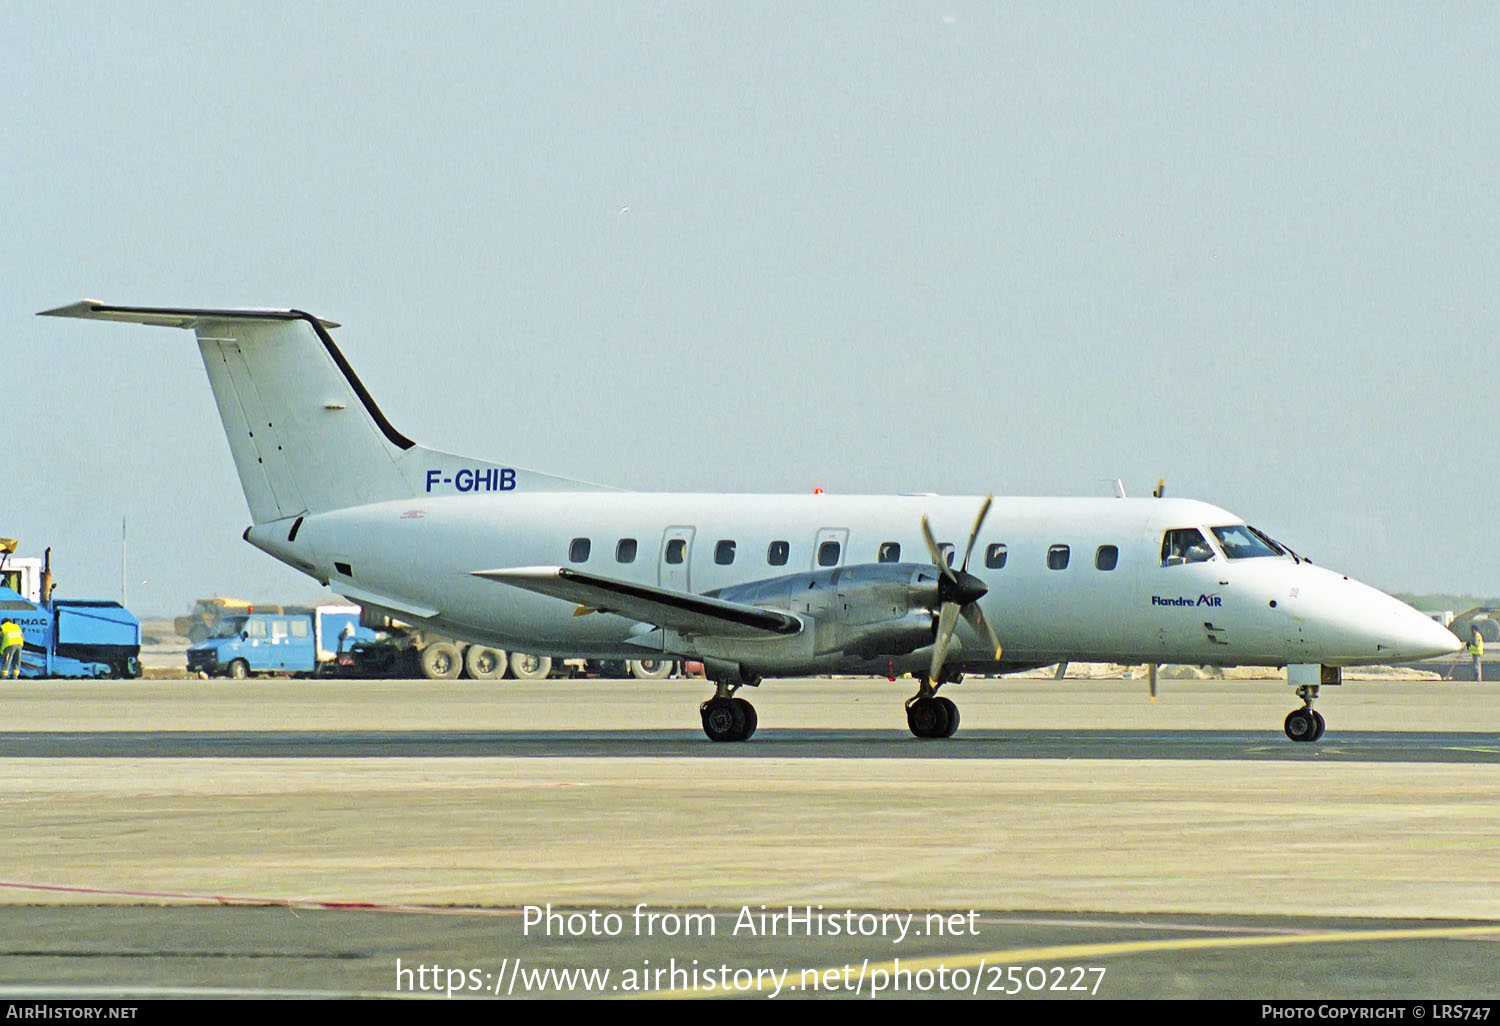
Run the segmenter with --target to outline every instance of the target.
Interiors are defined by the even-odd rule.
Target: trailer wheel
[[[430,680],[452,680],[458,677],[463,667],[463,659],[456,646],[447,642],[440,642],[429,645],[421,652],[420,659],[423,676]]]
[[[244,680],[250,678],[250,672],[247,661],[241,659],[235,659],[230,664],[228,668],[228,675],[231,679],[238,680]]]
[[[674,668],[673,662],[668,660],[643,659],[645,660],[630,660],[629,665],[630,674],[637,679],[648,680],[659,680],[668,678],[672,675]]]
[[[541,680],[549,676],[552,668],[552,659],[548,657],[542,657],[524,653],[518,653],[512,652],[510,656],[510,670],[517,679],[530,680]]]
[[[209,633],[208,628],[200,623],[197,623],[190,627],[187,634],[190,643],[197,644],[207,639]]]
[[[465,667],[470,677],[477,680],[495,680],[503,677],[507,667],[508,660],[506,651],[471,644],[464,656]]]

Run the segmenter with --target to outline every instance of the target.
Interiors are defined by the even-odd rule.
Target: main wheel
[[[942,706],[947,716],[947,725],[945,730],[940,736],[945,738],[954,736],[958,729],[960,721],[960,714],[957,705],[946,697],[937,697],[933,700]]]
[[[1326,723],[1323,716],[1319,713],[1313,710],[1312,715],[1315,721],[1316,727],[1313,737],[1310,740],[1314,742],[1320,740],[1324,733],[1326,728]]]
[[[420,654],[420,662],[423,675],[428,680],[452,680],[458,677],[463,667],[463,659],[457,647],[449,642],[439,642],[428,645]]]
[[[233,679],[238,680],[244,680],[250,678],[250,672],[248,664],[244,659],[234,659],[228,667],[228,676]]]
[[[542,657],[529,654],[512,652],[509,657],[511,673],[518,679],[531,680],[539,680],[544,679],[550,675],[552,667],[552,659],[548,657]]]
[[[749,740],[754,734],[758,725],[758,715],[753,705],[744,699],[736,697],[731,700],[741,712],[744,722],[744,726],[740,740]]]
[[[720,742],[744,740],[747,723],[744,710],[739,700],[716,697],[704,703],[700,708],[704,732],[711,741]]]
[[[948,729],[949,716],[947,708],[934,698],[918,698],[907,707],[909,729],[917,737],[927,739],[945,737]]]
[[[630,660],[629,665],[629,673],[637,679],[650,680],[666,679],[671,676],[674,667],[672,661],[666,660],[642,659],[644,660]]]
[[[1308,742],[1316,739],[1317,722],[1311,709],[1304,708],[1295,710],[1288,714],[1284,723],[1284,730],[1289,739],[1298,742]]]
[[[465,667],[470,677],[479,680],[494,680],[503,677],[507,666],[507,652],[478,645],[471,645],[466,652],[464,658]]]

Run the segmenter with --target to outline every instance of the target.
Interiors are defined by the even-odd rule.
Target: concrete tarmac
[[[960,736],[944,743],[910,738],[900,708],[911,682],[775,681],[748,695],[760,709],[760,733],[746,745],[712,745],[696,729],[702,682],[250,682],[49,683],[0,686],[0,904],[0,994],[397,993],[396,960],[480,973],[539,969],[672,967],[831,968],[852,964],[893,973],[892,960],[992,976],[995,964],[1107,967],[1099,995],[1252,997],[1495,996],[1495,941],[1500,935],[1500,714],[1485,684],[1349,683],[1319,701],[1329,733],[1314,746],[1286,741],[1280,720],[1296,703],[1283,682],[1166,681],[1154,706],[1140,681],[970,680],[948,691],[964,712]],[[978,932],[931,937],[726,934],[744,908],[975,916]],[[714,937],[526,933],[522,907],[550,905],[586,913],[712,914]],[[704,978],[668,977],[649,989],[703,993]]]

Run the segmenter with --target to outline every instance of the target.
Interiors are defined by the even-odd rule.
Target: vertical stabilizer
[[[418,447],[387,421],[327,332],[337,325],[296,310],[225,310],[127,307],[84,301],[43,314],[193,329],[254,524],[369,503],[430,495],[516,490],[579,490],[597,486]]]

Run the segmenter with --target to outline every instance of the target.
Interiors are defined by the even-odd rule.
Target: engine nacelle
[[[789,612],[809,622],[814,657],[842,653],[869,659],[903,655],[931,644],[936,636],[937,569],[927,564],[860,564],[823,571],[796,574],[724,589],[714,594],[725,599]]]

